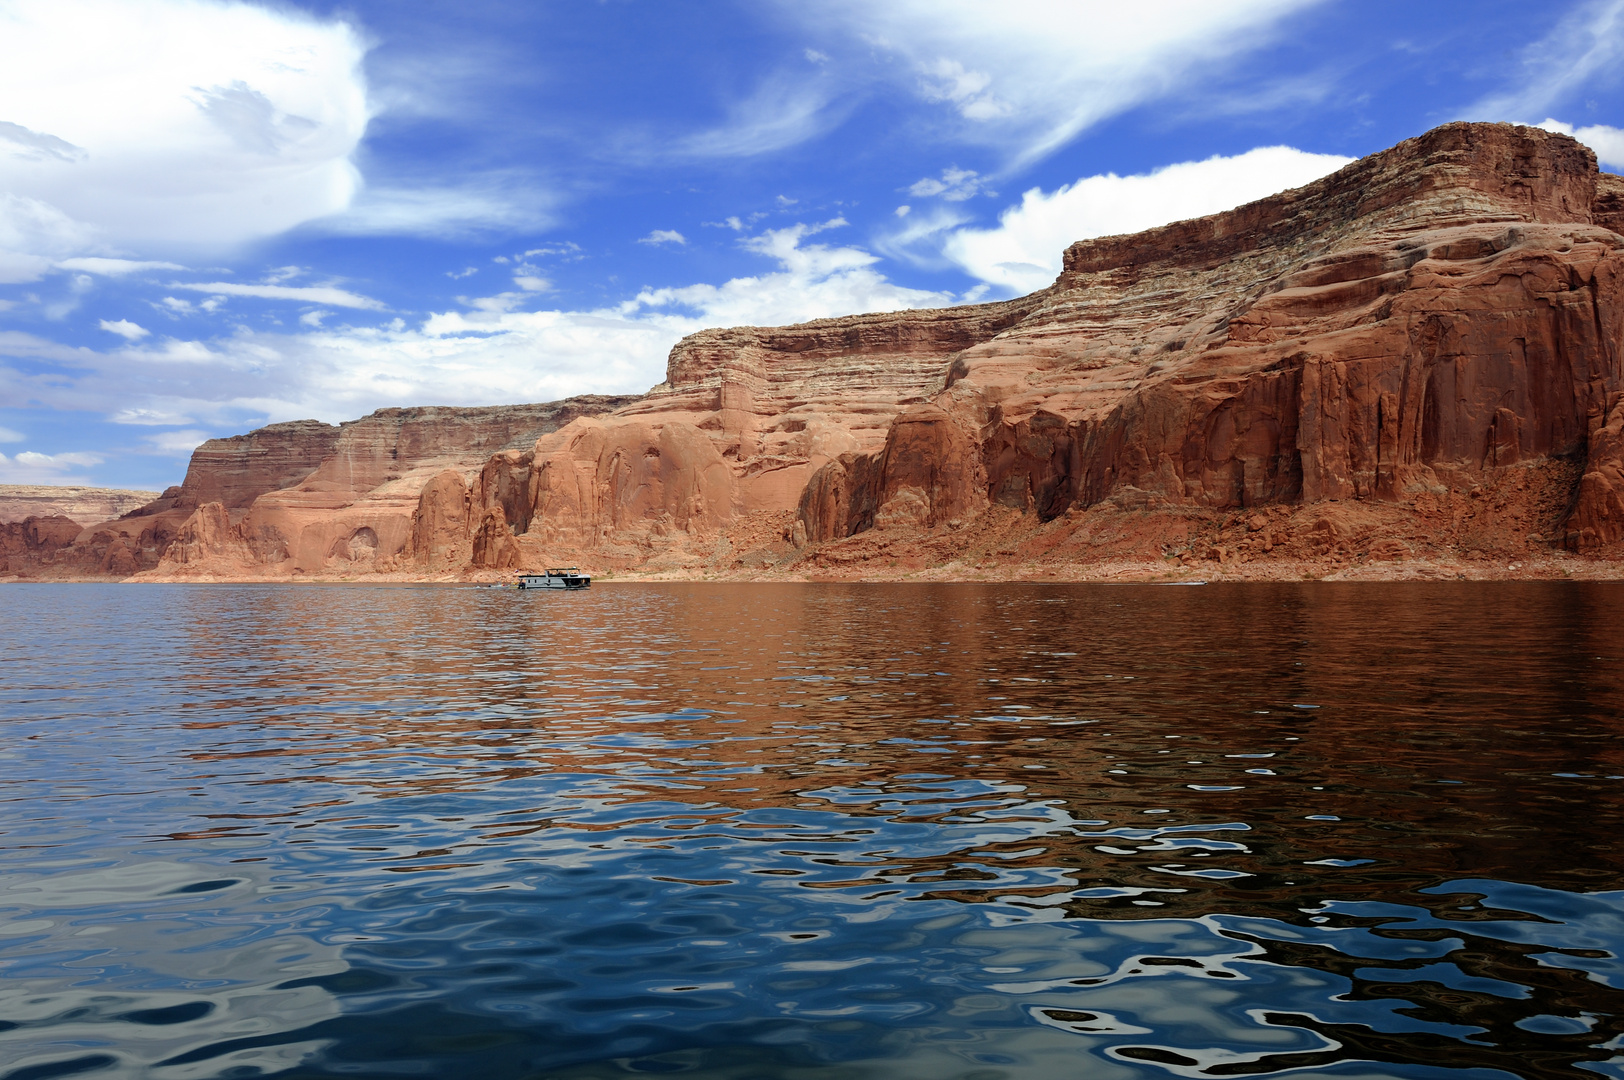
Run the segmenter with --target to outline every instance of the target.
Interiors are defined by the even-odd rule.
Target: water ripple
[[[9,633],[0,654],[0,1078],[337,1076],[946,1078],[1311,1076],[1373,1077],[1624,1075],[1624,882],[1619,589],[1555,585],[1272,585],[1180,590],[1109,586],[606,586],[568,597],[449,587],[15,587],[0,592]]]

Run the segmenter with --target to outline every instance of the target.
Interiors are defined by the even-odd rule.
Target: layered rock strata
[[[21,522],[30,517],[46,518],[63,515],[85,527],[127,513],[147,504],[158,496],[158,492],[68,485],[0,485],[0,524]]]
[[[420,563],[412,542],[415,515],[424,487],[445,470],[475,478],[491,455],[508,448],[533,446],[537,438],[581,417],[608,411],[633,400],[627,397],[587,396],[551,403],[480,408],[427,407],[386,409],[337,426],[310,420],[270,425],[245,435],[207,441],[195,451],[184,482],[131,513],[87,527],[66,542],[8,554],[10,571],[46,577],[127,576],[143,572],[169,576],[283,577],[314,574],[388,571]]]
[[[1357,162],[1319,182],[1207,218],[1071,245],[1054,286],[1016,301],[943,311],[861,316],[784,328],[706,331],[673,350],[667,382],[630,407],[562,429],[525,453],[493,459],[473,501],[500,509],[520,540],[611,568],[818,571],[885,562],[1030,561],[1086,532],[1093,548],[1158,557],[1402,556],[1428,550],[1601,552],[1624,540],[1624,385],[1620,373],[1624,179],[1598,174],[1591,151],[1566,136],[1505,125],[1451,124]],[[780,543],[740,551],[748,521],[788,516]],[[1155,526],[1102,531],[1093,528],[1114,513]],[[1259,511],[1330,506],[1279,520]],[[1343,504],[1384,507],[1374,519]]]
[[[572,561],[599,572],[876,577],[913,570],[968,575],[1046,566],[1060,577],[1110,558],[1234,567],[1309,559],[1319,569],[1430,558],[1531,559],[1562,551],[1612,558],[1624,542],[1624,179],[1598,173],[1592,153],[1567,136],[1507,125],[1450,124],[1359,161],[1315,183],[1211,217],[1071,245],[1053,286],[1017,300],[940,310],[863,315],[786,327],[705,330],[673,348],[665,381],[646,395],[569,416],[527,441],[515,434],[475,462],[472,439],[439,460],[425,442],[407,469],[382,452],[403,442],[382,413],[331,435],[263,430],[239,457],[197,458],[185,484],[143,514],[182,516],[138,556],[163,572],[470,574]],[[257,492],[255,476],[292,476],[324,438],[310,474]],[[96,560],[94,532],[69,547]]]

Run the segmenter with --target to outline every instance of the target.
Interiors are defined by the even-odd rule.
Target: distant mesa
[[[645,395],[475,409],[390,409],[335,427],[312,421],[276,425],[198,447],[184,482],[130,515],[7,547],[11,575],[186,579],[489,578],[566,562],[598,574],[788,578],[1256,576],[1618,572],[1624,525],[1624,178],[1598,173],[1593,152],[1567,136],[1520,126],[1454,123],[1370,156],[1316,182],[1218,215],[1071,245],[1054,285],[1010,302],[698,332],[672,349],[665,381]]]
[[[0,485],[0,525],[21,522],[29,517],[65,516],[82,525],[94,524],[139,508],[151,502],[158,496],[158,492],[77,486],[23,485]]]

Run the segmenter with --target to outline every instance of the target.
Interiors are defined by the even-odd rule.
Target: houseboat
[[[584,574],[576,567],[546,569],[543,573],[519,573],[517,585],[521,589],[584,589],[589,587],[591,580],[590,575]]]

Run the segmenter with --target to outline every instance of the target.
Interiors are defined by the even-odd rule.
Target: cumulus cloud
[[[318,20],[289,8],[203,0],[8,0],[0,43],[0,100],[6,103],[6,125],[0,133],[0,231],[0,274],[13,280],[31,271],[18,257],[84,257],[134,247],[227,246],[270,235],[348,207],[360,181],[350,160],[368,120],[361,37],[345,22]],[[108,264],[93,272],[118,272]]]
[[[75,470],[92,467],[106,460],[100,455],[87,452],[69,452],[52,455],[29,451],[24,451],[10,457],[0,452],[0,482],[27,484],[58,484],[78,478],[72,475]]]
[[[1272,41],[1272,28],[1288,15],[1311,6],[1319,0],[1166,0],[1153,4],[1087,4],[1069,0],[1008,0],[991,6],[979,0],[828,0],[818,4],[782,4],[786,13],[826,33],[853,37],[904,62],[894,69],[911,93],[957,117],[959,136],[1005,150],[1015,167],[1053,151],[1093,124],[1131,108],[1181,90],[1220,65]]]
[[[687,242],[683,234],[675,230],[661,229],[656,229],[646,236],[638,240],[639,244],[656,245],[670,243],[684,246]]]
[[[1173,221],[1215,213],[1316,179],[1345,165],[1352,159],[1277,146],[1254,149],[1244,154],[1169,165],[1146,174],[1129,176],[1106,174],[1084,178],[1049,193],[1036,188],[1025,192],[1020,203],[1003,211],[996,229],[956,228],[937,230],[941,251],[947,260],[979,279],[1021,294],[1050,285],[1060,270],[1064,247],[1079,239],[1135,232]],[[930,231],[923,229],[905,240],[915,247],[931,237]]]
[[[0,332],[0,400],[36,400],[46,407],[93,411],[136,425],[187,424],[217,429],[312,416],[336,422],[387,405],[435,403],[469,405],[548,400],[586,392],[638,392],[663,379],[666,354],[679,338],[709,326],[785,324],[824,316],[949,304],[958,298],[945,293],[901,287],[874,268],[878,257],[857,247],[811,242],[811,237],[844,227],[842,218],[747,236],[745,247],[771,262],[763,273],[711,284],[644,290],[622,303],[594,310],[521,310],[535,295],[512,293],[468,300],[465,310],[436,313],[412,326],[398,318],[381,327],[317,326],[284,333],[247,330],[211,340],[150,339],[105,352],[62,346],[25,333]]]
[[[1595,125],[1580,127],[1553,119],[1548,118],[1536,126],[1543,129],[1572,136],[1592,149],[1603,167],[1610,167],[1614,170],[1624,168],[1624,129],[1605,125]]]
[[[100,320],[99,325],[102,330],[121,336],[128,340],[134,341],[150,335],[150,331],[129,320],[108,321],[110,320]]]
[[[238,296],[277,300],[285,300],[359,309],[381,310],[386,306],[380,301],[332,286],[289,286],[274,284],[248,284],[221,282],[197,283],[170,282],[168,288],[201,292],[217,296]]]

